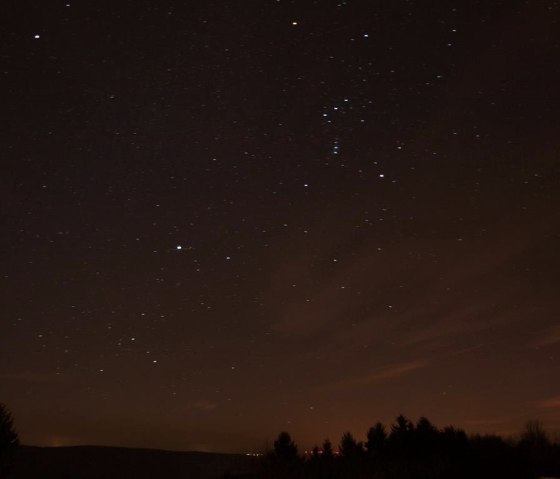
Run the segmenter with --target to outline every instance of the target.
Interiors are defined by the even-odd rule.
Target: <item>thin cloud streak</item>
[[[339,381],[325,387],[326,391],[340,390],[374,384],[385,380],[397,378],[408,374],[416,370],[426,367],[431,363],[427,360],[414,360],[416,361],[411,361],[383,366],[373,373]]]
[[[217,404],[211,401],[205,400],[199,400],[201,401],[197,401],[189,403],[186,406],[187,409],[193,409],[201,411],[211,411],[217,408]]]
[[[55,373],[48,373],[32,372],[26,371],[28,372],[21,372],[9,374],[4,374],[0,375],[0,381],[17,381],[41,384],[39,383],[62,382],[67,378],[64,375]]]
[[[547,346],[555,344],[560,343],[560,324],[551,327],[542,332],[540,336],[533,342],[533,346]]]
[[[537,405],[538,408],[545,409],[555,409],[560,408],[560,396],[556,396],[545,400],[537,401],[536,405]]]

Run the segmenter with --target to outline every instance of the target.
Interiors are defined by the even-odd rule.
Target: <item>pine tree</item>
[[[0,478],[2,479],[10,477],[13,465],[13,455],[15,450],[19,444],[18,435],[14,428],[12,415],[4,404],[0,403]]]
[[[298,459],[298,450],[296,444],[292,440],[290,434],[286,432],[281,432],[278,437],[274,443],[274,453],[278,459],[284,462],[290,462]]]
[[[367,433],[367,437],[366,448],[369,455],[372,456],[380,452],[384,449],[387,438],[385,427],[382,423],[378,422],[376,425],[370,428]]]

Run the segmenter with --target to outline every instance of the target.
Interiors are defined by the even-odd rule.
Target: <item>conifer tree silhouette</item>
[[[19,443],[18,436],[13,424],[13,419],[11,413],[4,404],[0,403],[0,479],[9,478],[12,471],[13,465],[13,455]]]
[[[342,437],[339,449],[343,457],[348,458],[354,458],[360,455],[362,449],[362,445],[356,441],[350,432],[345,432]]]
[[[365,444],[366,449],[369,456],[372,457],[378,454],[384,449],[387,438],[387,434],[384,426],[381,422],[377,422],[374,426],[369,429],[367,433],[367,440]]]
[[[279,460],[287,463],[292,462],[298,459],[298,449],[296,445],[292,440],[290,434],[286,432],[281,432],[278,437],[274,443],[274,453]]]
[[[334,455],[332,447],[332,444],[329,439],[326,439],[323,444],[322,446],[323,454],[323,458],[327,460],[333,459]]]

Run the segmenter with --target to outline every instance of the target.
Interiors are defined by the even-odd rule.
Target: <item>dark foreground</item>
[[[15,460],[14,479],[119,479],[126,478],[143,479],[152,478],[173,479],[177,478],[212,479],[232,475],[242,475],[256,471],[259,464],[256,458],[243,455],[190,452],[176,452],[159,450],[89,446],[49,448],[21,446],[18,450]]]
[[[495,443],[479,447],[462,458],[451,451],[437,460],[424,460],[409,453],[406,459],[401,456],[380,458],[372,462],[366,456],[306,457],[283,458],[273,451],[263,458],[234,454],[227,454],[192,452],[177,452],[160,450],[94,446],[62,447],[57,448],[24,446],[19,447],[15,457],[13,479],[108,479],[125,478],[144,479],[151,478],[174,479],[217,479],[221,478],[242,479],[452,479],[494,479],[498,478],[519,479],[535,479],[542,476],[542,472],[528,466],[520,451],[509,451]],[[560,450],[556,449],[552,459],[555,464],[560,458],[556,455]],[[551,478],[554,474],[545,474]]]

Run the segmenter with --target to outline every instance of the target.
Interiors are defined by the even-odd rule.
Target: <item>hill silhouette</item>
[[[169,479],[182,478],[213,479],[230,474],[240,475],[255,471],[259,464],[257,458],[239,454],[206,453],[202,452],[179,452],[160,450],[97,446],[51,447],[20,446],[15,456],[14,479],[99,479],[121,479],[125,477],[132,477],[136,479],[161,478]]]

